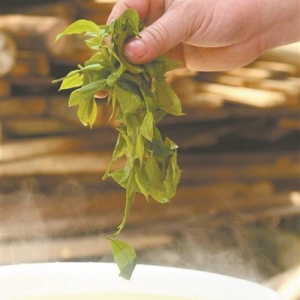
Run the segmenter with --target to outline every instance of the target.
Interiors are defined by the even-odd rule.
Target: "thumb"
[[[191,27],[188,23],[189,20],[182,20],[182,9],[170,9],[154,23],[147,27],[140,33],[140,37],[136,37],[128,41],[124,47],[124,55],[130,62],[138,64],[150,62],[158,56],[163,54],[188,38],[191,33]]]

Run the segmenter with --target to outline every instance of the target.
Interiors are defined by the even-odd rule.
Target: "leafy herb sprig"
[[[112,108],[111,118],[116,118],[120,124],[117,128],[119,135],[112,155],[112,159],[103,179],[112,178],[126,190],[126,205],[123,219],[115,233],[108,237],[111,243],[114,258],[120,270],[120,276],[129,280],[136,264],[137,256],[132,246],[116,238],[123,229],[137,193],[143,194],[148,200],[149,196],[160,203],[167,203],[175,194],[180,178],[180,170],[177,163],[177,145],[168,138],[163,139],[157,125],[167,113],[177,116],[183,115],[180,101],[165,79],[165,73],[181,65],[167,57],[159,57],[150,63],[142,65],[134,65],[125,60],[123,53],[124,43],[133,36],[138,36],[144,25],[139,19],[138,13],[134,10],[128,9],[116,20],[112,24],[99,26],[89,20],[78,20],[66,28],[56,39],[57,40],[66,35],[85,33],[85,42],[88,47],[96,51],[94,55],[76,70],[72,71],[64,77],[53,82],[61,82],[60,90],[72,88],[76,88],[69,96],[69,106],[78,106],[77,115],[83,124],[92,127],[97,117],[97,107],[94,96],[99,91],[106,91],[108,95],[108,102]],[[126,158],[123,168],[113,170],[113,164],[122,157]]]

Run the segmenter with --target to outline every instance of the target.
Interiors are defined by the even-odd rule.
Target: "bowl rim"
[[[253,282],[229,276],[196,270],[162,266],[146,265],[138,264],[135,269],[131,279],[128,281],[118,276],[119,272],[117,267],[114,263],[92,262],[57,262],[53,263],[38,263],[0,266],[0,276],[1,284],[0,295],[2,300],[21,299],[25,299],[29,297],[64,295],[69,294],[94,294],[98,293],[131,294],[142,294],[163,295],[172,297],[180,297],[193,300],[199,299],[212,300],[252,300],[256,299],[265,300],[283,300],[280,296],[270,289]]]

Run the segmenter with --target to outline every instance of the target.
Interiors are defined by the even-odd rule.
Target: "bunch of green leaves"
[[[85,42],[88,47],[95,50],[95,54],[81,66],[55,82],[62,81],[60,90],[74,88],[69,99],[69,106],[78,106],[78,116],[83,124],[92,127],[97,117],[97,107],[94,96],[98,91],[106,91],[108,95],[108,102],[112,108],[111,118],[117,119],[120,125],[117,129],[119,133],[115,148],[112,155],[112,159],[103,179],[110,177],[126,190],[126,205],[123,219],[116,232],[107,238],[111,241],[113,255],[123,277],[129,279],[135,267],[137,256],[132,246],[116,238],[124,227],[137,192],[143,194],[147,199],[152,198],[160,203],[167,203],[175,194],[180,178],[180,170],[177,163],[177,145],[168,138],[163,139],[157,125],[167,113],[177,116],[183,115],[180,101],[165,79],[165,72],[178,68],[179,64],[166,57],[159,57],[150,63],[142,65],[134,65],[124,59],[123,50],[124,43],[130,38],[138,35],[144,27],[135,10],[128,9],[116,20],[112,24],[99,26],[89,20],[78,20],[66,28],[62,33],[57,36],[57,40],[66,35],[73,34],[85,34]],[[116,161],[125,157],[125,162],[123,168],[114,170],[113,166]]]

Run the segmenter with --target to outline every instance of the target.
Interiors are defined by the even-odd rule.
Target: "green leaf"
[[[92,82],[72,92],[69,99],[69,106],[79,105],[82,102],[86,100],[89,100],[92,96],[93,98],[95,94],[105,86],[106,82],[106,80],[97,80],[99,81]]]
[[[129,9],[125,10],[122,16],[121,21],[122,22],[127,21],[131,23],[129,24],[132,28],[133,33],[137,35],[139,33],[139,29],[140,21],[139,16],[137,11],[133,9]]]
[[[128,177],[126,177],[126,173],[125,173],[124,169],[120,169],[116,170],[109,175],[115,180],[116,184],[117,183],[122,187],[123,187],[125,190],[127,185],[128,179]]]
[[[114,29],[115,34],[112,38],[113,43],[115,46],[115,51],[124,67],[130,71],[130,72],[135,74],[139,73],[143,71],[143,67],[129,63],[126,59],[123,53],[124,43],[131,37],[139,35],[139,20],[138,13],[134,10],[128,9],[121,15],[119,19],[115,20],[112,25]]]
[[[82,81],[82,76],[79,72],[79,70],[75,70],[70,72],[69,72],[65,78],[62,82],[61,86],[60,86],[59,90],[62,90],[77,87],[82,85],[83,79]]]
[[[173,152],[169,147],[167,147],[164,143],[161,134],[157,127],[154,127],[154,132],[152,144],[153,153],[155,157],[164,159],[166,157],[174,153]]]
[[[174,197],[176,193],[177,187],[178,184],[180,180],[181,172],[178,166],[177,161],[177,153],[176,150],[170,160],[167,171],[167,174],[164,182],[165,184],[166,193],[168,198],[170,199]]]
[[[112,236],[114,236],[118,235],[123,229],[127,221],[127,218],[130,212],[136,193],[138,189],[136,188],[138,188],[137,184],[135,180],[135,173],[134,168],[131,168],[131,172],[129,173],[129,177],[126,186],[126,202],[124,214],[123,219],[118,228],[117,232]],[[126,173],[126,169],[125,172],[123,173]]]
[[[135,179],[138,186],[141,192],[145,197],[148,201],[148,196],[152,193],[151,190],[151,183],[146,173],[145,168],[143,165],[141,168],[136,168],[135,173]]]
[[[113,238],[109,238],[109,239],[111,243],[112,252],[114,257],[114,259],[120,271],[120,276],[124,278],[125,279],[130,280],[131,277],[136,265],[137,260],[137,256],[135,251],[132,246],[120,240]]]
[[[169,57],[165,56],[162,56],[157,58],[151,62],[145,65],[146,70],[150,73],[152,77],[158,80],[163,80],[166,72],[170,71],[177,68],[182,64],[178,62],[173,60]]]
[[[86,66],[96,64],[100,64],[101,66],[106,67],[107,63],[106,59],[102,52],[98,52],[96,53],[88,60],[83,64]]]
[[[91,49],[95,50],[99,50],[101,47],[102,41],[103,40],[98,37],[95,37],[85,40],[86,45]]]
[[[115,89],[117,99],[120,105],[120,107],[122,111],[125,115],[135,113],[141,107],[142,103],[141,95],[139,93],[130,83],[123,81],[118,81],[115,85],[114,89]]]
[[[97,106],[95,101],[94,98],[90,98],[80,103],[78,108],[77,115],[80,120],[85,126],[90,125],[91,129],[97,118]]]
[[[81,68],[81,71],[98,71],[103,69],[103,66],[100,64],[95,62],[93,63],[89,62],[91,63],[87,64],[89,63],[85,63],[85,67]]]
[[[182,108],[181,103],[177,95],[176,94],[165,80],[155,81],[156,87],[156,96],[159,104],[162,109],[168,113],[169,113],[176,116],[180,116],[184,115],[182,112]]]
[[[138,134],[136,146],[136,150],[137,156],[139,160],[141,166],[143,164],[143,160],[144,156],[145,147],[142,134]]]
[[[147,199],[149,195],[159,203],[165,203],[169,201],[165,192],[165,187],[163,183],[162,174],[160,169],[157,164],[157,163],[153,157],[150,157],[142,168],[136,168],[135,172],[135,176],[136,182],[139,188]]]
[[[115,162],[125,154],[125,150],[126,146],[125,140],[122,138],[122,134],[120,132],[118,136],[118,137],[112,157],[110,164],[106,171],[106,172],[103,177],[103,181],[104,180],[109,176],[109,173],[111,169],[114,162]],[[118,182],[116,179],[115,180]]]
[[[100,31],[98,25],[97,26],[94,22],[87,20],[78,20],[70,25],[61,33],[56,36],[56,38],[55,42],[59,40],[62,37],[66,35],[77,34],[88,32],[94,33],[95,35],[99,36],[101,32]]]
[[[154,124],[153,115],[151,111],[147,111],[147,112],[144,118],[140,127],[140,131],[143,136],[150,141],[152,141],[153,137],[153,130]]]
[[[111,102],[112,110],[109,120],[109,121],[116,115],[117,101],[115,89],[113,89],[109,94],[108,99],[108,103]]]
[[[108,76],[107,79],[107,84],[111,87],[113,87],[120,77],[125,70],[124,66],[121,64],[119,68]]]

